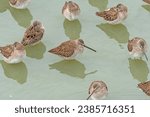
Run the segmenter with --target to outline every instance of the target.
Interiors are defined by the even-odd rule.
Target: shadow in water
[[[70,40],[71,39],[76,39],[80,38],[81,29],[81,25],[79,20],[70,21],[66,19],[65,18],[63,25],[66,36],[68,36]]]
[[[129,58],[128,61],[129,59],[129,68],[132,75],[135,80],[136,78],[139,82],[143,82],[147,81],[148,73],[149,75],[149,70],[147,65],[145,61],[138,59],[133,59]]]
[[[19,25],[25,28],[29,26],[30,25],[33,18],[30,12],[27,8],[25,9],[18,9],[12,8],[9,4],[8,0],[0,0],[0,12],[6,12],[4,11],[9,10],[12,16],[18,24]]]
[[[112,25],[107,23],[105,24],[101,24],[96,26],[99,28],[103,31],[104,31],[106,35],[107,35],[111,38],[114,39],[119,43],[127,43],[129,39],[129,33],[126,27],[122,24]]]
[[[3,68],[5,76],[12,79],[17,81],[18,83],[22,84],[26,82],[27,80],[27,70],[26,66],[23,62],[16,64],[8,64],[5,62],[1,60],[0,62]]]
[[[73,77],[85,78],[87,75],[96,73],[98,71],[96,70],[92,72],[86,73],[85,72],[86,68],[85,67],[83,64],[76,60],[70,60],[66,61],[68,60],[64,60],[50,65],[49,64],[50,69],[55,69],[59,71],[60,71],[60,73],[66,74]]]
[[[27,9],[22,10],[18,10],[13,8],[10,8],[10,12],[13,17],[17,22],[19,25],[26,28],[27,27],[31,24],[32,16],[29,10]]]
[[[5,12],[8,8],[9,10],[10,6],[8,2],[10,0],[0,0],[0,12]]]
[[[88,0],[89,4],[92,6],[97,8],[101,11],[103,11],[107,8],[108,0]]]
[[[26,56],[31,57],[31,58],[42,59],[44,54],[46,50],[46,49],[45,45],[41,42],[39,44],[32,46],[27,46],[26,49]]]
[[[143,8],[149,12],[150,12],[150,5],[142,5]]]

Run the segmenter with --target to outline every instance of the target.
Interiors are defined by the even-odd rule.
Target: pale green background
[[[3,61],[0,62],[0,99],[79,99],[83,100],[87,98],[88,94],[88,88],[91,82],[95,80],[102,80],[107,84],[109,92],[107,99],[150,99],[150,98],[137,87],[138,83],[150,80],[149,75],[150,61],[142,60],[131,60],[128,54],[127,47],[127,40],[136,36],[143,37],[150,46],[150,6],[145,3],[141,0],[108,0],[84,0],[73,0],[80,5],[81,13],[79,20],[72,22],[67,21],[62,15],[61,12],[63,5],[66,0],[32,0],[32,1],[25,10],[17,10],[10,7],[7,0],[0,0],[0,46],[10,44],[16,41],[21,41],[25,30],[30,24],[34,20],[38,19],[42,22],[46,30],[42,42],[38,46],[27,48],[27,57],[22,61],[24,62],[14,65],[7,64]],[[73,61],[63,61],[62,59],[55,55],[48,53],[48,50],[69,39],[82,38],[87,45],[97,50],[97,54],[91,51],[86,49],[83,54],[79,56]],[[122,3],[128,6],[129,13],[127,19],[121,24],[114,26],[107,24],[103,19],[96,16],[95,12],[100,10],[101,11],[105,9],[118,4],[118,3]],[[150,55],[148,51],[147,55],[150,60]]]

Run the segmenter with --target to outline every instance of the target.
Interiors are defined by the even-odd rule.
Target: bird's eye
[[[81,39],[79,39],[79,42],[82,44],[84,44],[84,41]]]

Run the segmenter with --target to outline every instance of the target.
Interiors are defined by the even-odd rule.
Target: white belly
[[[124,20],[127,18],[127,13],[119,13],[118,18],[116,20],[110,21],[106,21],[110,24],[119,24]]]
[[[11,64],[13,64],[21,62],[26,55],[26,51],[22,51],[24,52],[18,54],[14,56],[15,55],[10,56],[9,58],[3,57],[5,62]]]
[[[78,10],[77,13],[72,13],[67,9],[63,11],[65,12],[63,13],[64,17],[70,21],[72,21],[78,19],[79,14]]]

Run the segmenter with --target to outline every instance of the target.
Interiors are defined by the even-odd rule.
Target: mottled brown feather
[[[8,45],[4,47],[0,47],[1,54],[5,57],[8,58],[10,57],[14,50],[14,46],[12,45]]]
[[[128,41],[128,49],[130,53],[133,49],[135,45],[139,44],[141,49],[143,49],[141,50],[145,49],[146,44],[145,46],[146,43],[144,39],[137,37],[133,38],[133,39]]]
[[[140,41],[140,46],[143,50],[145,46],[145,45],[144,41]]]
[[[102,17],[106,20],[108,21],[112,21],[116,19],[117,19],[118,13],[117,9],[118,8],[114,7],[110,9],[102,12],[96,12],[96,15]]]
[[[145,92],[149,97],[150,95],[150,81],[146,81],[148,82],[140,83],[139,82],[138,87],[142,89],[144,93]]]
[[[69,3],[69,11],[73,12],[79,10],[80,10],[79,6],[77,6],[79,5],[71,1],[69,1],[68,5]]]
[[[128,47],[128,51],[131,52],[133,50],[132,41],[133,40],[129,40],[128,42],[128,46],[126,47]]]
[[[107,87],[106,84],[103,81],[93,81],[90,86],[88,92],[89,94],[91,94],[90,89],[94,88],[93,92],[97,87],[98,89],[95,92],[100,90],[99,89],[103,86],[106,87],[107,90],[109,89]],[[99,87],[100,83],[102,86]],[[99,87],[99,88],[98,87]]]
[[[64,11],[67,7],[67,1],[66,1],[62,9],[62,15]]]
[[[21,42],[24,46],[33,44],[41,40],[43,36],[44,32],[44,29],[42,29],[40,24],[34,22],[33,25],[29,26],[26,30],[24,34],[24,36],[22,42]]]
[[[79,4],[74,3],[76,2],[68,1],[67,3],[66,1],[62,9],[62,15],[64,11],[68,6],[68,8],[70,12],[74,12],[80,10],[80,9],[78,5]]]
[[[149,4],[150,4],[150,0],[142,0],[145,2]]]
[[[9,2],[13,5],[15,5],[17,2],[17,0],[9,0]]]
[[[76,48],[75,41],[71,40],[69,41],[64,42],[57,47],[50,50],[48,51],[51,53],[61,56],[65,57],[69,57],[73,55],[75,48]]]

